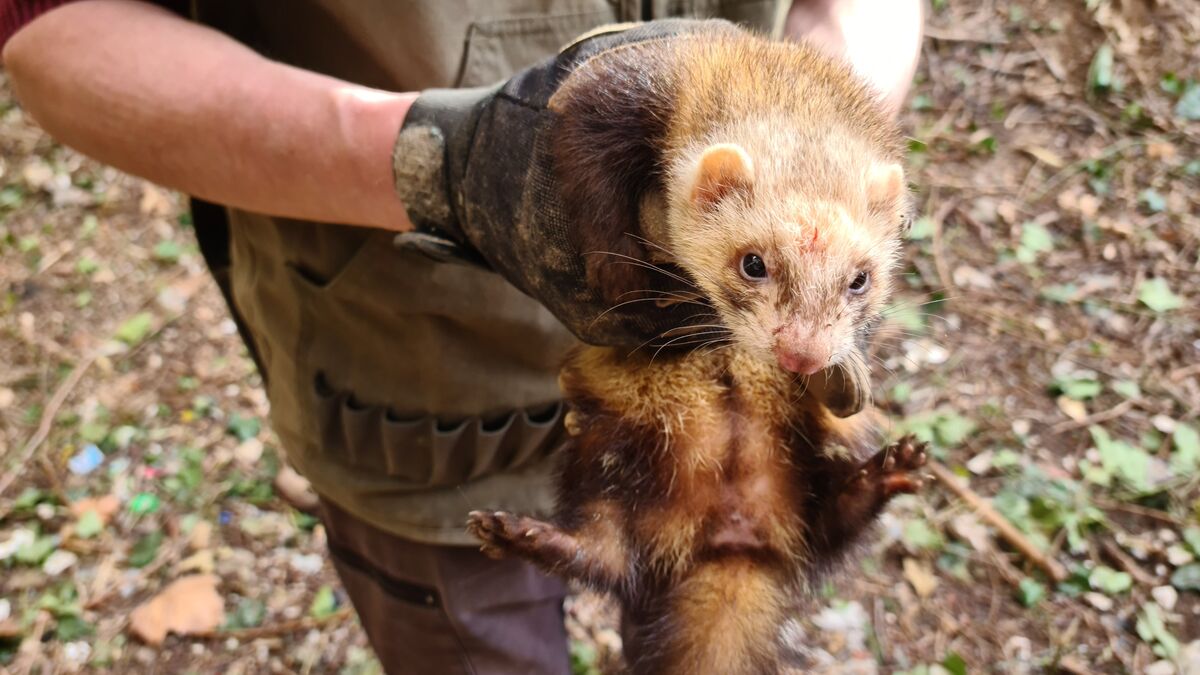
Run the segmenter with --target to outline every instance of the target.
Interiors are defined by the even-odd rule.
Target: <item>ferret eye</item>
[[[746,279],[753,280],[760,280],[764,279],[769,275],[765,263],[759,255],[754,253],[748,253],[743,258],[741,262],[741,270],[742,274]]]
[[[870,285],[870,276],[868,272],[862,271],[857,274],[851,282],[848,288],[849,292],[854,295],[861,295],[866,292]]]

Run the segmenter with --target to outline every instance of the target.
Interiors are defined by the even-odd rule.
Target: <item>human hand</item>
[[[400,235],[397,241],[438,257],[463,259],[484,264],[542,303],[585,343],[636,348],[662,338],[663,343],[711,309],[697,297],[684,292],[680,276],[668,266],[641,260],[620,261],[652,269],[647,287],[630,296],[613,298],[588,275],[588,256],[603,252],[587,250],[564,203],[563,187],[555,172],[551,131],[557,119],[550,100],[568,76],[583,62],[637,42],[660,39],[697,30],[724,30],[731,23],[670,20],[633,26],[619,26],[590,33],[554,57],[521,72],[500,86],[461,90],[428,90],[420,96],[406,117],[393,157],[398,191],[418,231]]]

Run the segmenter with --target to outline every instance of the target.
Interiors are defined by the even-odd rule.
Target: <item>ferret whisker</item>
[[[640,302],[657,301],[661,298],[638,298],[624,301],[610,307],[594,318],[591,325],[593,325],[602,319],[609,313],[621,307]],[[694,304],[705,304],[703,303],[691,303]]]
[[[708,335],[722,333],[724,329],[720,331],[707,331],[696,333],[690,333],[673,338],[659,346],[651,358],[651,365],[659,353],[665,348],[685,339],[697,337],[703,335]],[[677,346],[686,346],[693,343],[684,342],[684,343]]]
[[[657,272],[674,279],[689,286],[696,287],[694,282],[657,265],[631,256],[614,252],[598,250],[584,253],[584,255],[606,255],[615,257],[619,259],[618,264],[628,264],[640,267]]]
[[[633,289],[619,294],[616,299],[620,299],[630,295],[639,294],[645,294],[644,297],[663,300],[674,300],[681,303],[685,302],[693,304],[702,304],[707,306],[708,303],[697,302],[697,298],[704,297],[694,293],[668,291],[659,289]]]

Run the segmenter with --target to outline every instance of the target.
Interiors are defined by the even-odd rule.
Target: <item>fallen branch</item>
[[[1114,542],[1108,539],[1102,539],[1101,544],[1103,552],[1132,577],[1138,584],[1149,587],[1157,585],[1157,579],[1147,572],[1129,555]]]
[[[38,427],[26,443],[16,464],[11,471],[0,477],[0,497],[23,473],[25,467],[48,436],[59,411],[66,399],[82,379],[83,376],[98,357],[93,353],[80,361],[55,392],[42,412]],[[0,509],[0,521],[8,515],[8,509]]]
[[[1068,420],[1055,425],[1048,429],[1047,434],[1056,435],[1108,421],[1121,417],[1131,409],[1136,402],[1132,399],[1128,399],[1109,409],[1092,414],[1078,420]]]
[[[927,467],[934,477],[964,502],[984,521],[997,530],[1001,537],[1028,559],[1044,571],[1046,575],[1056,582],[1064,581],[1068,576],[1066,569],[1054,559],[1047,556],[991,505],[990,501],[973,491],[947,468],[935,460],[930,460]]]
[[[225,640],[231,638],[243,641],[288,634],[320,627],[327,624],[337,623],[351,616],[353,610],[348,605],[323,618],[305,617],[269,625],[249,628],[200,632],[191,635],[190,637],[204,640],[218,639]]]

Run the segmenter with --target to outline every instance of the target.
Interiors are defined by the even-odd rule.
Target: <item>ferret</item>
[[[843,66],[800,44],[771,42],[719,23],[701,34],[650,41],[600,55],[574,71],[555,96],[557,165],[585,237],[581,250],[607,250],[638,261],[636,265],[589,264],[588,273],[615,301],[646,286],[651,271],[666,269],[685,286],[650,300],[711,303],[712,321],[679,333],[690,349],[658,351],[584,347],[572,353],[561,374],[570,438],[559,479],[559,505],[551,522],[503,512],[473,511],[467,525],[489,556],[522,556],[552,573],[613,594],[622,604],[626,659],[633,673],[703,674],[774,673],[783,668],[778,636],[791,603],[843,557],[893,495],[917,490],[926,448],[909,437],[881,448],[880,415],[869,405],[865,345],[888,300],[908,206],[898,131],[863,85]]]

